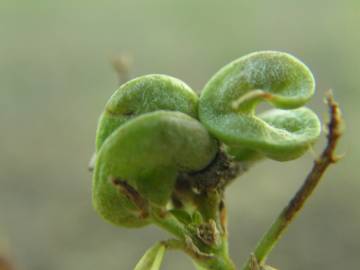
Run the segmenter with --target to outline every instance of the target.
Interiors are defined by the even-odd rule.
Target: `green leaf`
[[[137,264],[134,269],[135,270],[159,270],[161,266],[163,259],[165,251],[165,247],[162,243],[157,243],[149,249],[146,252]]]

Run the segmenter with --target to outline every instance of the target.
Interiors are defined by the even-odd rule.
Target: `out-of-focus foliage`
[[[360,2],[355,0],[287,1],[216,1],[114,0],[94,1],[2,0],[0,4],[0,219],[1,233],[6,235],[9,252],[13,254],[20,269],[131,269],[132,265],[154,241],[166,235],[152,227],[136,232],[114,227],[106,223],[95,214],[91,204],[91,177],[85,168],[94,149],[93,135],[96,128],[96,120],[107,99],[117,87],[117,78],[110,65],[111,57],[125,51],[133,56],[133,76],[151,73],[171,74],[189,83],[191,87],[200,90],[211,75],[229,61],[252,51],[267,49],[286,51],[296,55],[308,65],[317,79],[317,94],[309,106],[321,116],[327,116],[322,100],[325,89],[331,87],[342,106],[348,129],[341,146],[348,156],[326,174],[326,179],[271,257],[269,263],[281,269],[357,269],[360,244],[359,178],[360,146],[358,141],[360,84],[359,76],[360,64]],[[300,184],[309,168],[313,157],[309,154],[300,160],[288,163],[265,161],[234,183],[227,196],[230,220],[230,236],[232,255],[240,266],[261,234]],[[166,257],[163,269],[189,269],[192,265],[181,255],[170,253]],[[320,141],[313,150],[318,151],[322,145]]]

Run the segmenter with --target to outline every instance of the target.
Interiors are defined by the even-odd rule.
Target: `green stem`
[[[193,263],[197,270],[235,270],[236,268],[232,260],[227,256],[214,255],[214,257],[213,258],[198,260],[200,259],[194,259],[193,257]]]
[[[331,118],[328,124],[327,144],[320,157],[314,161],[312,169],[307,176],[303,184],[289,203],[283,210],[269,229],[265,234],[257,245],[253,253],[258,263],[262,265],[289,225],[293,221],[297,214],[303,207],[307,200],[311,195],[319,183],[327,168],[338,160],[334,153],[339,139],[341,135],[341,123],[342,121],[339,107],[330,93],[327,98]],[[251,256],[242,269],[245,270],[251,270]]]
[[[215,221],[219,229],[222,229],[220,218],[219,208],[221,200],[221,196],[218,191],[214,190],[213,190],[206,193],[198,195],[195,198],[195,202],[197,206],[198,210],[201,214],[203,218],[208,223],[211,219]]]
[[[187,235],[187,231],[183,224],[178,221],[171,213],[163,209],[162,209],[155,207],[151,207],[150,214],[155,224],[164,229],[170,233],[178,238],[178,239],[185,240],[185,235]]]
[[[167,231],[178,238],[177,240],[165,241],[163,243],[167,248],[172,249],[180,249],[187,253],[193,259],[197,266],[207,270],[235,270],[235,267],[228,255],[227,243],[227,239],[222,239],[222,243],[220,247],[214,249],[210,248],[214,252],[210,253],[203,253],[198,247],[198,245],[202,246],[198,239],[194,238],[191,232],[170,213],[165,210],[156,207],[152,207],[150,212],[154,223]],[[192,239],[193,237],[196,242],[196,246]]]
[[[194,250],[192,246],[183,241],[175,239],[169,239],[161,242],[167,250],[181,250],[183,251],[192,257],[194,265],[197,270],[235,270],[235,266],[231,260],[228,256],[222,256],[221,254],[212,256],[205,255],[207,254],[197,253],[198,251]]]
[[[322,163],[321,164],[317,161],[316,161],[313,168],[308,177],[302,186],[293,198],[289,203],[283,210],[269,229],[264,235],[260,241],[257,245],[253,253],[256,259],[260,265],[263,264],[270,253],[290,224],[294,219],[296,215],[303,207],[305,203],[312,193],[319,182],[320,179],[328,164]],[[247,262],[243,268],[243,270],[253,270],[250,268],[251,262],[250,257]],[[320,168],[321,174],[319,171]]]

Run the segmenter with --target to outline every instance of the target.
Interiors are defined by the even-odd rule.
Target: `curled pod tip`
[[[298,59],[286,53],[271,51],[261,51],[244,56],[225,66],[211,78],[202,91],[199,102],[199,117],[201,121],[215,137],[226,144],[229,152],[240,160],[258,159],[264,156],[273,159],[283,161],[294,159],[300,156],[313,144],[320,134],[320,122],[318,118],[310,109],[300,108],[313,96],[315,89],[314,78],[310,70]],[[256,106],[264,101],[277,108],[256,116]]]
[[[121,86],[110,98],[105,107],[104,111],[100,117],[97,130],[96,141],[96,152],[100,149],[103,143],[110,134],[121,125],[134,118],[142,114],[158,110],[179,111],[191,116],[197,119],[197,112],[198,96],[190,87],[180,80],[166,75],[154,74],[150,74],[139,77],[129,81]]]
[[[156,111],[141,115],[129,121],[118,128],[106,139],[98,153],[95,167],[93,183],[93,199],[95,207],[99,213],[112,222],[122,225],[122,213],[128,210],[123,208],[124,204],[124,196],[109,182],[109,177],[121,179],[134,188],[140,195],[152,204],[164,205],[168,202],[174,187],[178,172],[188,172],[201,170],[213,160],[217,150],[217,142],[211,137],[206,129],[195,119],[181,112],[163,111]]]

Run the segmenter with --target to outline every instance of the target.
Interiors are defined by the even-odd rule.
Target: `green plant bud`
[[[157,111],[138,116],[117,128],[104,142],[98,153],[95,165],[93,185],[93,198],[95,207],[102,216],[114,223],[122,225],[124,214],[134,210],[133,204],[128,210],[129,203],[126,196],[117,189],[109,179],[119,179],[136,190],[141,197],[153,204],[160,205],[166,205],[172,193],[178,172],[189,172],[201,170],[213,160],[217,150],[217,143],[209,134],[202,124],[195,119],[181,112],[163,111]]]
[[[302,107],[314,94],[315,84],[311,71],[301,62],[296,58],[286,53],[270,51],[263,51],[250,54],[238,59],[222,68],[219,72],[214,75],[206,85],[200,97],[199,106],[199,117],[201,121],[215,137],[227,145],[229,153],[233,155],[239,160],[257,159],[265,156],[272,159],[283,161],[294,159],[299,157],[313,144],[320,134],[321,127],[319,119],[310,109]],[[262,114],[256,116],[256,107],[262,100],[279,109],[273,109]]]
[[[98,151],[105,140],[115,129],[129,120],[142,114],[158,110],[179,111],[191,116],[197,119],[197,108],[198,96],[192,89],[183,82],[175,78],[164,75],[146,75],[134,79],[124,84],[114,93],[106,104],[105,109],[100,118],[97,131],[96,142],[96,151]]]

